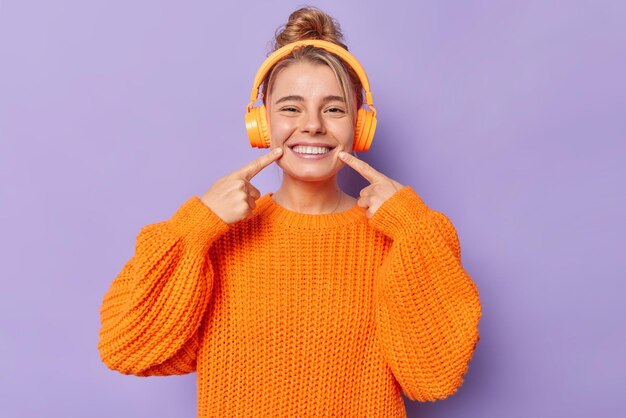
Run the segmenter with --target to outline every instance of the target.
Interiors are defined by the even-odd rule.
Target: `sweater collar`
[[[276,224],[283,226],[301,229],[317,229],[342,226],[361,220],[366,220],[365,209],[355,204],[353,207],[342,212],[327,214],[309,214],[293,211],[278,204],[272,197],[273,193],[269,192],[257,199],[256,204],[256,209],[259,214]]]

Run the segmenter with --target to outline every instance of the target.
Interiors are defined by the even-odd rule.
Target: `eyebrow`
[[[297,95],[289,95],[281,98],[277,100],[274,104],[278,104],[285,101],[297,101],[301,102],[304,101],[304,97]],[[322,99],[323,103],[325,103],[331,101],[336,101],[345,102],[344,98],[340,96],[333,95],[329,95]]]

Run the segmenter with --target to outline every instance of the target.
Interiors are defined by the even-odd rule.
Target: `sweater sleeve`
[[[213,270],[207,254],[212,243],[230,227],[196,196],[192,196],[168,220],[144,226],[137,235],[134,255],[124,266],[112,283],[103,298],[100,310],[100,326],[98,348],[101,359],[109,368],[125,374],[141,376],[185,374],[195,372],[199,328],[210,298],[213,286]]]
[[[377,277],[374,291],[377,329],[377,338],[382,354],[405,395],[410,399],[423,402],[446,398],[460,387],[479,339],[478,324],[481,317],[481,307],[477,287],[461,264],[460,244],[453,224],[443,213],[429,209],[410,186],[405,186],[383,203],[369,220],[371,225],[392,240],[391,248],[383,261]]]

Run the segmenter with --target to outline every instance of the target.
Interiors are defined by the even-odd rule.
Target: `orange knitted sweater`
[[[251,217],[233,224],[226,224],[195,195],[185,202],[168,220],[144,226],[138,234],[134,254],[114,280],[102,301],[98,348],[102,361],[111,369],[130,375],[145,376],[176,375],[197,372],[198,417],[258,416],[263,417],[347,416],[352,417],[407,417],[401,392],[413,401],[435,401],[453,394],[461,385],[476,346],[481,309],[477,287],[461,265],[459,241],[454,226],[443,213],[430,209],[410,186],[405,186],[384,202],[369,220],[360,206],[335,214],[302,214],[277,205],[270,192],[260,197]]]

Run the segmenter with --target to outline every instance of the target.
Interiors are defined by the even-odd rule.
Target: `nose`
[[[307,132],[311,134],[324,134],[324,125],[323,120],[320,115],[316,112],[306,112],[302,117],[301,132]]]

